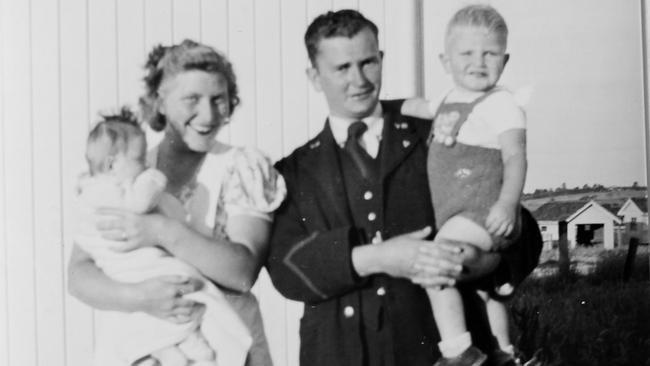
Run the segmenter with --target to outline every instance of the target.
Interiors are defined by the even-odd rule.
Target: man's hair
[[[448,40],[451,33],[454,28],[460,26],[468,26],[485,28],[491,33],[497,34],[504,46],[507,45],[508,28],[504,19],[496,9],[488,5],[480,4],[474,4],[462,8],[456,12],[447,25],[445,40]]]
[[[313,66],[316,66],[315,61],[318,50],[318,45],[322,39],[337,37],[341,37],[352,38],[364,29],[370,29],[375,37],[378,38],[378,28],[373,22],[366,18],[359,11],[348,9],[344,9],[335,12],[329,11],[316,17],[308,27],[304,36],[304,40],[309,58]]]
[[[131,141],[145,138],[144,132],[140,127],[136,117],[128,108],[124,107],[118,113],[101,115],[101,120],[90,130],[87,141],[86,159],[88,163],[90,172],[93,175],[106,170],[105,162],[107,157],[113,157],[122,152],[126,152]],[[94,148],[103,144],[107,149],[100,149]]]

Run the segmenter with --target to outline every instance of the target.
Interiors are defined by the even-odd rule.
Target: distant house
[[[623,222],[616,213],[621,206],[614,203],[601,204],[593,200],[587,201],[551,201],[544,204],[534,211],[533,215],[537,219],[544,242],[545,249],[550,249],[559,240],[563,230],[566,230],[567,239],[570,248],[574,248],[578,245],[589,245],[602,244],[605,249],[613,249],[615,245],[615,228]]]
[[[578,245],[584,245],[603,244],[604,249],[613,249],[615,246],[615,227],[622,224],[622,219],[615,214],[621,206],[613,204],[600,204],[592,199],[566,219],[567,227],[567,236],[570,248],[574,248]]]
[[[584,206],[585,202],[573,201],[552,201],[544,203],[532,213],[538,222],[544,243],[544,249],[551,249],[559,239],[560,235],[560,222],[566,222],[566,219],[579,209]]]
[[[623,240],[628,241],[630,237],[637,237],[643,242],[647,242],[648,240],[647,234],[648,226],[647,198],[629,198],[621,207],[616,214],[621,218],[626,230],[626,236]]]

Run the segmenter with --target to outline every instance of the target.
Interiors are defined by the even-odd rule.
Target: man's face
[[[315,66],[308,69],[307,73],[316,90],[324,92],[331,115],[344,118],[359,119],[371,115],[375,109],[378,102],[381,85],[382,55],[378,48],[377,40],[372,31],[366,28],[361,31],[351,38],[341,37],[326,38],[321,40],[318,45],[318,52],[315,59]]]

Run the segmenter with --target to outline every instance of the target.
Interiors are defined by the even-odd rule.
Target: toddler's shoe
[[[490,355],[488,364],[491,366],[521,366],[520,360],[513,355],[503,351],[504,350],[497,349]]]
[[[458,356],[457,357],[449,358],[441,357],[433,366],[478,366],[483,365],[487,358],[485,354],[477,348],[473,346],[471,346]]]

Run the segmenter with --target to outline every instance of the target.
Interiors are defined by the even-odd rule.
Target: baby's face
[[[146,144],[144,138],[137,138],[130,141],[127,147],[126,151],[122,151],[114,156],[111,168],[111,174],[118,178],[119,181],[132,180],[145,169]]]
[[[495,86],[502,73],[509,56],[505,53],[506,49],[506,41],[502,36],[483,27],[469,26],[457,26],[452,28],[446,41],[446,53],[441,55],[441,60],[447,72],[451,74],[455,84],[461,90],[473,92],[485,92]]]

